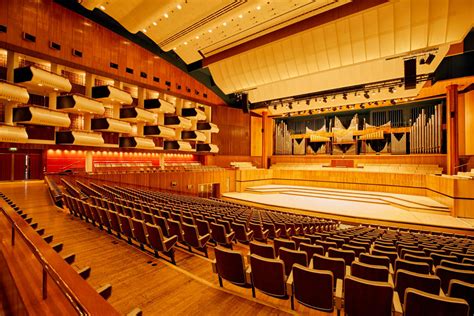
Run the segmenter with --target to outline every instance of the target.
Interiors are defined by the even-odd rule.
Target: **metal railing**
[[[48,293],[48,274],[71,305],[77,311],[78,315],[90,315],[90,314],[80,301],[74,292],[66,283],[55,269],[49,264],[44,256],[29,238],[23,232],[15,221],[7,212],[4,208],[0,207],[1,210],[11,224],[12,228],[11,235],[11,244],[14,248],[16,235],[20,236],[23,240],[28,248],[42,266],[42,298],[43,300],[47,299]]]

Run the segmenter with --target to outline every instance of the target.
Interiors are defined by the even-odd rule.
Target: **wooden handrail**
[[[109,315],[118,315],[118,313],[92,288],[74,271],[70,271],[76,275],[61,275],[55,267],[63,264],[70,269],[66,262],[59,263],[56,261],[55,264],[50,263],[47,258],[55,262],[55,258],[52,257],[52,252],[62,260],[51,248],[51,253],[43,253],[39,248],[50,247],[32,229],[20,216],[13,211],[0,207],[1,211],[11,225],[12,229],[11,236],[11,246],[15,246],[16,235],[21,237],[24,243],[41,265],[43,273],[42,278],[42,297],[44,301],[47,297],[47,280],[49,275],[61,292],[77,313],[79,315],[93,315],[105,312]],[[75,291],[70,286],[81,288],[82,293],[80,298]],[[70,280],[65,281],[65,277]]]

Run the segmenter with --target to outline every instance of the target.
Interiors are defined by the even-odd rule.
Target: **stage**
[[[233,192],[224,194],[225,198],[236,200],[246,203],[257,204],[266,207],[290,209],[302,213],[308,214],[313,213],[318,216],[337,219],[350,223],[365,223],[385,225],[395,225],[423,229],[428,229],[432,227],[445,228],[458,231],[474,231],[474,220],[451,216],[449,207],[425,196],[387,193],[383,192],[331,189],[327,188],[285,185],[263,185],[250,187],[241,193]]]

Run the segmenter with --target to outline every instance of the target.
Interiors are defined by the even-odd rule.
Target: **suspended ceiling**
[[[414,56],[419,59],[425,58],[429,52],[435,52],[435,59],[430,65],[418,65],[418,73],[432,73],[446,54],[449,44],[461,41],[474,24],[474,0],[400,0],[380,1],[372,0],[332,1],[328,0],[246,1],[214,0],[201,1],[195,0],[156,1],[152,0],[84,0],[80,3],[89,10],[95,9],[112,17],[129,31],[149,37],[163,50],[176,53],[187,65],[203,60],[213,78],[208,82],[215,83],[225,93],[248,92],[250,102],[259,102],[359,84],[403,77],[403,60]],[[316,26],[307,28],[307,21],[311,21]],[[411,95],[418,92],[418,87],[406,95]]]

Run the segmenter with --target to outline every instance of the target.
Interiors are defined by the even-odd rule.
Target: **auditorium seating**
[[[405,316],[429,315],[462,316],[467,316],[469,312],[469,306],[465,300],[437,295],[428,293],[414,289],[407,289],[405,295],[405,299],[403,311]]]
[[[338,223],[313,217],[245,206],[227,201],[205,199],[167,193],[104,185],[99,189],[89,182],[88,186],[101,195],[81,199],[65,194],[65,205],[73,215],[78,216],[111,233],[119,233],[132,243],[151,248],[155,253],[162,252],[171,256],[176,246],[192,247],[206,252],[209,241],[215,241],[213,271],[218,274],[219,284],[224,280],[243,287],[252,287],[254,297],[257,290],[268,295],[286,299],[292,296],[304,307],[325,310],[335,307],[316,300],[323,300],[323,296],[315,298],[298,294],[298,286],[306,289],[309,285],[295,279],[295,268],[300,272],[306,269],[311,272],[322,270],[316,277],[332,281],[332,291],[323,294],[327,303],[330,296],[337,299],[336,290],[338,281],[344,289],[340,294],[340,306],[348,314],[357,315],[359,309],[353,305],[357,295],[352,292],[356,287],[372,295],[384,296],[375,308],[386,311],[388,302],[390,311],[395,307],[395,301],[401,297],[403,302],[406,288],[413,287],[437,294],[448,292],[449,283],[455,280],[474,282],[470,276],[472,265],[470,251],[474,251],[474,240],[463,235],[443,234],[418,230],[401,230],[394,227],[349,226],[338,229]],[[248,261],[242,252],[231,250],[237,241],[242,242],[240,246],[250,250]],[[422,285],[425,278],[431,282],[441,282],[436,291]],[[87,197],[87,188],[80,187],[79,192]],[[348,283],[352,286],[347,293],[345,287]],[[149,236],[158,242],[153,244]],[[362,301],[367,305],[373,301]],[[244,279],[245,268],[248,274]],[[255,237],[260,234],[260,241]]]

